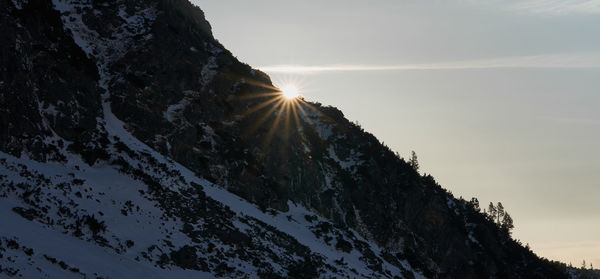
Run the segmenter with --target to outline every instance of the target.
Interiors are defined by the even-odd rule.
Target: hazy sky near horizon
[[[244,0],[193,0],[205,13],[212,26],[215,37],[242,61],[268,72],[277,86],[289,81],[297,84],[306,98],[340,108],[349,120],[356,121],[394,150],[406,156],[413,150],[418,153],[423,172],[431,173],[442,185],[458,196],[479,198],[482,203],[501,201],[515,220],[514,236],[532,247],[539,255],[579,266],[583,259],[600,266],[600,0],[447,0],[316,1]]]

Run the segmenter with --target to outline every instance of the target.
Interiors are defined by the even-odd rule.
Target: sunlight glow
[[[305,100],[301,93],[306,91],[304,82],[295,77],[276,78],[274,82],[277,86],[260,81],[248,80],[246,82],[255,86],[261,87],[265,90],[262,92],[248,92],[248,94],[237,96],[242,100],[249,100],[251,104],[239,117],[252,119],[252,123],[244,128],[242,135],[243,138],[255,137],[257,132],[264,133],[262,148],[264,149],[271,148],[272,141],[276,139],[279,143],[284,145],[289,144],[288,140],[290,136],[298,132],[304,124],[312,125],[312,118],[329,118],[310,103]]]
[[[288,100],[292,100],[298,98],[300,95],[299,91],[297,87],[291,84],[288,84],[281,88],[281,91],[284,97]]]

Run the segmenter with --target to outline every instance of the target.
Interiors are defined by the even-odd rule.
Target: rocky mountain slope
[[[0,277],[45,278],[187,278],[191,277],[264,278],[581,278],[581,272],[541,258],[514,240],[471,203],[453,197],[429,176],[423,176],[374,137],[348,121],[338,109],[300,100],[283,102],[267,75],[240,62],[214,38],[201,10],[185,0],[123,0],[103,1],[81,0],[0,0],[0,229]]]

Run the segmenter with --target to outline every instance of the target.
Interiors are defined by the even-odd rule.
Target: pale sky
[[[356,121],[394,150],[406,156],[413,150],[417,152],[423,172],[431,173],[442,186],[465,198],[478,197],[482,203],[501,201],[515,221],[514,237],[531,246],[538,255],[579,266],[584,259],[600,268],[600,0],[382,0],[378,1],[322,0],[287,1],[281,0],[192,0],[203,9],[212,25],[215,37],[244,62],[267,71],[279,87],[291,82],[299,86],[307,99],[340,108],[349,120]]]

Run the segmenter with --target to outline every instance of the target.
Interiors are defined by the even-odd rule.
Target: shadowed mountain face
[[[510,233],[494,224],[472,204],[453,197],[429,176],[422,176],[369,133],[345,119],[341,111],[302,100],[284,100],[266,75],[240,62],[214,38],[201,10],[184,0],[125,1],[57,0],[0,0],[0,178],[0,210],[12,229],[0,230],[0,251],[13,258],[0,257],[0,274],[58,278],[70,276],[128,277],[171,278],[198,276],[282,278],[347,277],[404,278],[571,278],[575,272],[560,264],[542,260],[510,238]],[[35,235],[46,235],[51,243],[40,241]]]

